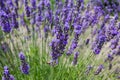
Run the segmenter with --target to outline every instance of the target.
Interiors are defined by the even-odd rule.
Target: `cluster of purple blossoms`
[[[119,29],[119,24],[117,25],[116,26],[118,18],[118,14],[117,14],[112,18],[114,19],[110,20],[110,25],[109,23],[108,27],[106,31],[107,41],[110,41],[111,45],[110,43],[110,49],[112,50],[111,53],[112,55],[117,54],[118,54],[119,50],[119,43],[120,39],[119,41],[120,34],[119,30],[118,27]]]
[[[104,43],[106,40],[105,31],[103,30],[99,30],[98,34],[96,38],[96,42],[95,40],[96,44],[96,47],[94,47],[93,51],[95,54],[99,54],[101,49],[102,49],[102,47]]]
[[[50,44],[52,52],[51,50],[52,61],[53,60],[54,61],[58,59],[58,57],[60,57],[64,52],[65,47],[67,43],[67,39],[66,41],[67,37],[67,35],[65,35],[62,31],[62,27],[61,26],[57,26],[56,28],[55,39],[54,38]]]
[[[56,44],[58,44],[58,45],[56,45],[57,47],[59,44],[59,48],[58,46],[59,49],[58,51],[57,51],[53,49],[52,50],[51,52],[54,53],[55,51],[56,55],[52,55],[52,57],[56,57],[57,58],[63,54],[59,54],[59,51],[62,52],[64,52],[64,49],[67,44],[69,42],[67,42],[69,38],[69,34],[70,36],[69,32],[74,31],[74,37],[70,46],[67,52],[65,53],[68,55],[72,54],[74,51],[78,46],[79,38],[82,33],[83,35],[85,31],[90,25],[93,29],[98,23],[99,25],[99,22],[100,18],[104,16],[104,20],[103,21],[101,25],[100,23],[100,30],[99,27],[97,32],[96,30],[97,35],[95,41],[94,40],[93,52],[95,54],[99,54],[105,42],[108,41],[109,37],[107,33],[110,32],[106,30],[108,30],[108,27],[105,25],[109,22],[110,16],[108,13],[106,16],[106,14],[102,7],[100,6],[93,6],[94,12],[93,14],[91,11],[91,7],[89,7],[90,5],[89,3],[86,8],[85,6],[84,8],[84,1],[82,0],[77,0],[76,3],[76,4],[70,0],[71,1],[65,0],[65,3],[63,3],[60,1],[56,1],[55,7],[56,6],[55,10],[56,10],[54,15],[56,15],[52,17],[54,18],[53,20],[54,24],[53,24],[54,26],[52,30],[54,35],[56,35],[56,40],[55,38],[53,41],[57,40],[56,41]],[[114,29],[114,31],[110,31],[112,36],[116,36],[117,33],[115,31]],[[59,42],[60,43],[64,43],[65,44],[62,50],[61,48],[60,50],[60,47]],[[113,20],[115,22],[116,22],[118,18],[117,14]],[[88,44],[90,40],[89,38],[87,41],[86,39],[86,44]],[[85,15],[82,15],[82,11],[86,12],[85,13]],[[58,38],[57,36],[61,37],[60,36],[61,34],[62,39]],[[62,26],[63,24],[63,28],[61,28],[61,24]],[[64,6],[59,6],[59,5],[63,5]],[[58,31],[60,30],[61,32]],[[58,57],[55,56],[57,55]],[[60,27],[58,27],[59,25]],[[52,47],[54,47],[53,45]]]
[[[118,30],[115,24],[116,24],[116,22],[118,19],[118,15],[115,15],[113,19],[109,21],[111,22],[110,23],[106,31],[107,37],[107,39],[108,41],[112,39],[116,36],[117,36],[118,32]]]
[[[11,28],[10,23],[8,19],[8,15],[3,11],[0,11],[0,18],[1,16],[0,22],[0,26],[3,26],[1,27],[4,32],[10,32],[11,30]]]
[[[110,47],[111,49],[115,49],[117,47],[119,40],[119,38],[115,38],[111,40],[111,43]]]
[[[20,61],[21,59],[21,64],[20,68],[21,72],[25,74],[29,74],[29,68],[30,68],[28,63],[26,62],[26,58],[23,52],[20,52],[19,55]]]
[[[102,9],[107,13],[105,14],[111,13],[109,14],[114,13],[119,13],[120,11],[120,5],[119,0],[102,0],[104,1],[100,0],[95,0],[94,3],[94,5],[101,7],[101,9]]]
[[[18,15],[16,7],[13,3],[12,0],[7,1],[5,0],[6,1],[1,0],[0,3],[1,7],[0,5],[0,25],[3,31],[9,33],[12,29],[13,28],[18,28],[19,24],[18,26],[18,22],[17,19]]]
[[[80,52],[74,52],[77,47],[79,48],[79,44],[78,44],[81,38],[81,35],[89,28],[93,30],[94,29],[96,30],[91,32],[94,39],[93,42],[92,50],[94,54],[99,54],[107,41],[111,43],[110,45],[111,53],[107,55],[107,57],[106,61],[109,61],[109,69],[113,68],[112,67],[112,63],[111,63],[114,58],[113,56],[114,54],[119,55],[120,55],[120,48],[119,43],[120,39],[120,22],[118,25],[119,14],[118,14],[120,11],[120,7],[119,3],[115,2],[112,1],[114,0],[107,1],[109,0],[99,0],[93,1],[91,0],[85,7],[84,0],[75,0],[77,1],[71,0],[65,0],[63,3],[62,0],[56,0],[55,2],[54,9],[51,8],[51,4],[50,0],[30,0],[29,4],[29,0],[25,0],[20,3],[24,3],[23,8],[24,6],[24,12],[21,13],[23,14],[18,13],[19,8],[20,9],[18,0],[14,0],[14,5],[12,0],[0,0],[0,27],[1,27],[3,31],[8,33],[15,28],[19,28],[19,17],[20,19],[20,25],[25,26],[28,32],[30,32],[29,28],[31,24],[33,28],[33,31],[35,26],[38,30],[42,29],[40,27],[42,26],[44,30],[45,36],[46,39],[48,35],[48,33],[53,33],[53,38],[50,44],[51,48],[51,52],[50,54],[52,59],[51,60],[51,64],[55,62],[56,63],[58,63],[58,58],[63,55],[62,54],[66,53],[68,55],[72,55],[70,54],[74,53],[73,65],[76,65],[78,61],[79,53]],[[26,61],[26,57],[22,51],[19,55],[20,61],[21,59],[21,64],[20,68],[22,72],[22,73],[27,74],[29,73],[29,65]],[[102,70],[104,65],[100,65],[96,71],[94,75],[98,75]],[[69,45],[68,41],[72,34],[74,35],[74,36],[68,49],[67,51],[66,47],[68,45]],[[91,38],[87,38],[85,45],[89,44],[90,40],[92,40]],[[87,74],[88,74],[92,67],[90,65],[87,70]],[[115,17],[111,18],[111,13],[113,13],[114,11],[114,16]],[[93,6],[92,5],[91,7],[92,3],[98,5]],[[99,19],[104,18],[101,20]],[[6,77],[5,75],[4,78]]]
[[[4,71],[3,75],[2,80],[15,80],[14,76],[10,74],[9,70],[7,66],[4,66]]]
[[[67,55],[68,55],[72,54],[75,48],[77,47],[80,34],[81,34],[81,26],[79,25],[75,25],[74,28],[74,34],[75,32],[74,38],[70,47],[67,53]]]
[[[108,22],[109,19],[109,15],[105,15],[102,23],[100,24],[100,29],[99,28],[96,29],[96,28],[94,28],[94,25],[97,24],[101,16],[103,16],[104,15],[104,11],[101,9],[101,7],[98,6],[94,7],[95,14],[96,16],[95,17],[96,17],[96,20],[94,20],[92,21],[92,25],[94,30],[95,29],[95,31],[92,32],[92,34],[93,36],[96,35],[96,37],[95,37],[95,41],[93,42],[92,49],[93,49],[93,52],[94,54],[99,54],[105,42],[106,42],[107,39],[107,36],[106,36],[106,24]],[[100,13],[97,13],[100,12]],[[93,24],[93,23],[95,23]],[[97,34],[97,35],[96,34]]]

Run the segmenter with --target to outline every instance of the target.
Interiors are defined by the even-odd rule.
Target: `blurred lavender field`
[[[1,80],[119,80],[120,78],[120,20],[120,0],[0,0],[0,76]]]

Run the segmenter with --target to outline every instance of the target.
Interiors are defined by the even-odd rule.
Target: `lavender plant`
[[[119,20],[120,4],[118,0],[115,1],[111,0],[89,0],[87,3],[87,0],[0,0],[0,76],[2,80],[15,80],[13,79],[20,80],[114,80],[119,79],[120,73],[119,61],[120,49],[120,22]],[[4,72],[2,75],[2,69],[4,67]],[[8,69],[5,65],[9,66],[9,71]],[[14,77],[10,75],[14,73]],[[11,74],[9,72],[10,69]]]

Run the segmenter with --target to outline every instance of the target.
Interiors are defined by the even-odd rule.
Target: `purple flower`
[[[72,63],[74,64],[72,65],[76,65],[78,61],[79,52],[75,52],[74,57],[74,59]]]
[[[95,47],[93,51],[94,54],[99,54],[100,53],[100,49],[96,47]]]
[[[113,49],[115,49],[118,44],[119,40],[118,38],[114,38],[116,39],[112,39],[111,42],[110,48]]]
[[[12,29],[9,22],[7,21],[3,24],[2,25],[2,30],[7,33],[9,33],[11,30]]]
[[[21,59],[21,64],[20,68],[21,72],[25,74],[29,74],[29,70],[30,68],[28,63],[27,63],[25,59],[26,59],[26,58],[23,52],[20,52],[19,55],[20,61]]]
[[[2,80],[15,80],[14,76],[10,75],[9,74],[9,78],[2,77]]]
[[[21,72],[25,74],[29,74],[29,69],[30,69],[29,65],[25,62],[24,61],[20,67]]]
[[[30,8],[27,4],[25,7],[26,15],[28,17],[30,17],[30,11],[31,13]]]
[[[0,0],[0,9],[4,9],[5,8],[5,4],[3,0]]]
[[[8,5],[10,9],[13,9],[14,7],[12,0],[9,0],[5,3],[7,3],[7,7]]]
[[[45,2],[46,1],[43,0],[39,1],[39,2],[38,6],[39,10],[44,10],[45,8]]]
[[[2,80],[15,80],[14,76],[10,75],[10,74],[9,70],[7,66],[4,67],[4,72],[2,78]]]
[[[64,32],[67,33],[68,33],[68,32],[70,28],[69,23],[67,22],[65,22],[64,28]]]
[[[45,4],[45,5],[49,11],[50,9],[51,11],[51,7],[50,0],[47,0]]]
[[[81,8],[83,11],[84,5],[84,0],[78,0],[76,1],[77,3],[78,12]]]
[[[29,17],[30,17],[31,9],[28,5],[28,1],[26,0],[25,0],[24,4],[25,4],[24,8],[25,7],[26,16]]]
[[[103,65],[99,65],[98,69],[96,70],[95,75],[98,75],[102,70],[104,68]]]
[[[52,60],[57,60],[59,56],[60,58],[61,54],[59,53],[51,52]]]
[[[51,54],[50,54],[52,58],[51,60],[54,62],[55,60],[55,63],[59,56],[60,57],[62,55],[60,47],[60,40],[58,39],[53,39],[51,43],[50,42],[51,50]]]
[[[0,11],[0,25],[2,29],[4,32],[9,33],[10,32],[12,28],[10,24],[9,17],[9,16],[5,11],[1,10]]]
[[[106,40],[106,36],[104,35],[100,35],[99,37],[99,41],[100,43],[104,43]]]
[[[75,40],[74,39],[71,45],[70,49],[74,50],[77,46],[78,42]]]
[[[26,59],[24,53],[22,52],[20,52],[19,55],[20,60],[25,60]]]
[[[68,50],[66,54],[69,55],[71,55],[73,52],[73,50]]]
[[[102,48],[102,47],[106,41],[107,38],[105,34],[105,27],[103,26],[99,31],[98,29],[98,34],[97,35],[94,43],[92,47],[94,55],[95,54],[99,54]],[[94,47],[94,45],[95,45],[95,46]]]
[[[107,57],[109,61],[112,61],[113,60],[113,56],[110,54],[108,54],[108,57]]]
[[[35,10],[36,10],[36,0],[31,0],[32,9]]]

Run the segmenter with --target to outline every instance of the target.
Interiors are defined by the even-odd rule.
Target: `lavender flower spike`
[[[14,76],[10,75],[10,74],[9,70],[7,66],[4,67],[4,71],[3,75],[2,80],[15,80]]]
[[[26,63],[22,63],[22,65],[20,67],[21,72],[25,74],[29,74],[29,70],[30,66]]]
[[[29,74],[29,71],[30,67],[28,63],[26,62],[26,58],[23,52],[20,52],[19,55],[20,61],[21,59],[21,64],[20,69],[23,74]]]
[[[103,65],[100,65],[97,70],[96,69],[95,75],[98,75],[102,70],[104,68]]]
[[[73,65],[76,65],[78,60],[79,52],[76,52],[74,55]]]

